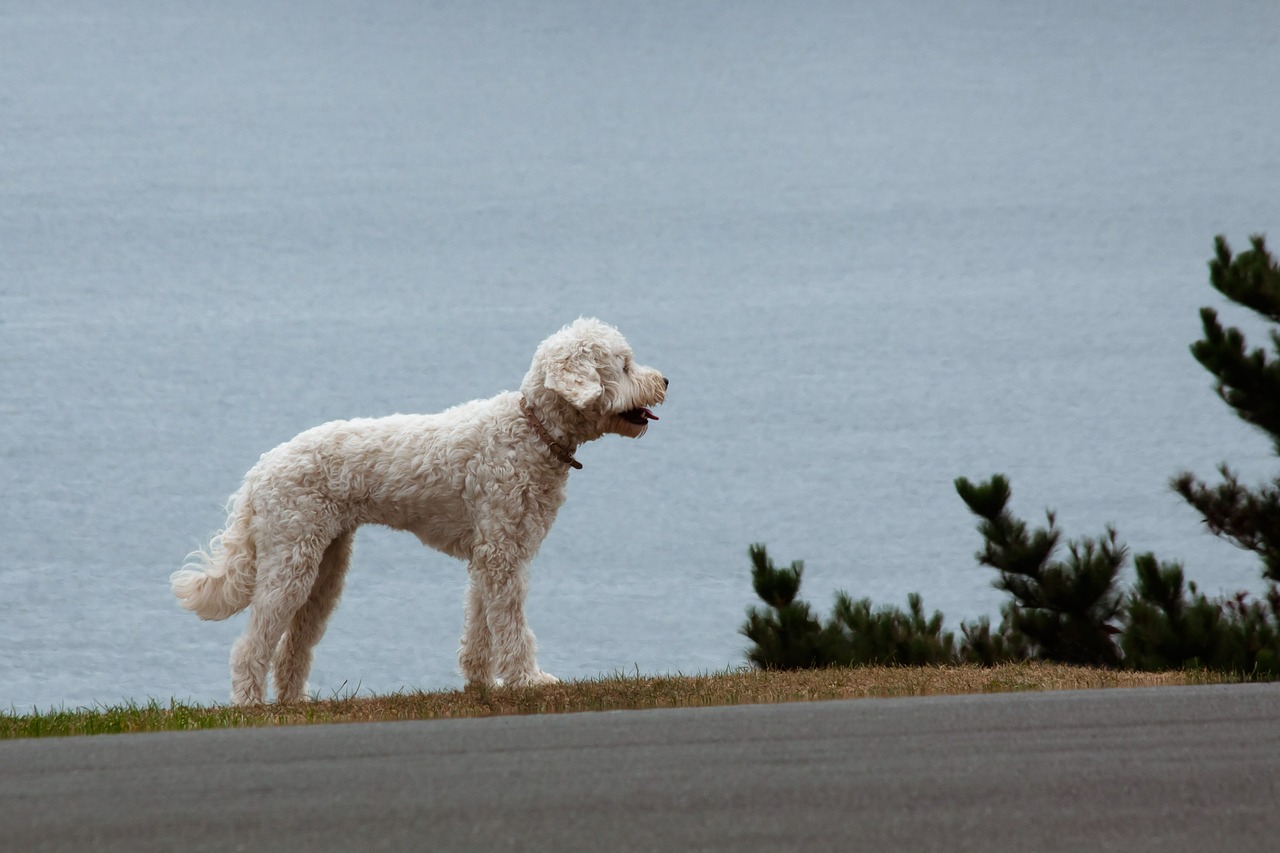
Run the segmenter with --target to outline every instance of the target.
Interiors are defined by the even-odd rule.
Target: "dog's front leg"
[[[490,686],[494,684],[492,661],[492,636],[486,615],[484,585],[473,569],[469,566],[464,624],[459,653],[460,667],[468,685]]]
[[[491,546],[481,546],[472,554],[471,583],[480,585],[483,599],[479,606],[486,618],[491,646],[492,674],[509,686],[526,686],[553,683],[559,680],[540,670],[536,662],[536,639],[526,623],[524,608],[527,592],[527,559],[514,558],[509,550]]]

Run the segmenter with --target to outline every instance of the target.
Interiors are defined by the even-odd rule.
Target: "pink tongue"
[[[651,420],[656,421],[660,419],[647,408],[642,408],[642,412],[645,418]]]

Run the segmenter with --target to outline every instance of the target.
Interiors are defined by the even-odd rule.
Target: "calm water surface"
[[[329,418],[427,411],[517,386],[538,341],[579,314],[609,319],[673,382],[661,421],[638,443],[609,438],[583,449],[566,507],[534,566],[530,612],[545,669],[564,677],[715,669],[743,662],[739,625],[751,600],[746,545],[763,540],[780,560],[806,559],[805,596],[824,611],[837,588],[892,604],[916,590],[950,622],[996,612],[1001,600],[972,556],[980,541],[951,480],[1009,473],[1018,511],[1034,519],[1052,505],[1069,536],[1096,534],[1113,521],[1131,547],[1186,561],[1189,574],[1212,592],[1259,586],[1252,560],[1208,536],[1166,485],[1171,474],[1228,460],[1254,478],[1274,470],[1266,442],[1234,421],[1188,354],[1201,304],[1218,305],[1205,276],[1214,234],[1280,233],[1280,5],[1270,2],[578,3],[471,3],[103,4],[72,1],[56,5],[0,4],[0,708],[156,699],[226,700],[226,655],[243,622],[202,623],[171,600],[166,577],[222,521],[222,504],[260,452]],[[318,652],[311,686],[321,694],[455,686],[464,568],[403,533],[362,531],[345,597]]]

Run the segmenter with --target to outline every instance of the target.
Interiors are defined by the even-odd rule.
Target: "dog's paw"
[[[520,687],[542,686],[559,683],[559,679],[548,673],[536,669],[534,672],[527,674],[513,677],[506,682],[509,686]]]

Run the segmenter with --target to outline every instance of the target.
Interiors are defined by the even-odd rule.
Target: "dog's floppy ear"
[[[603,386],[593,360],[588,352],[574,351],[567,354],[552,358],[546,365],[544,383],[546,388],[558,394],[580,410],[585,408],[597,400],[603,392]]]

